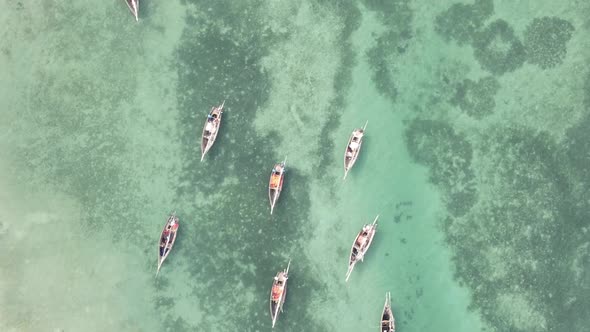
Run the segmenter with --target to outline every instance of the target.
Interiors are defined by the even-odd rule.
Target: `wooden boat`
[[[380,332],[395,332],[395,322],[391,307],[390,293],[388,292],[387,292],[384,306],[381,318],[381,324]]]
[[[162,231],[159,242],[158,249],[158,263],[156,277],[164,261],[168,256],[176,240],[176,236],[178,231],[179,223],[179,218],[173,213],[168,219]]]
[[[376,230],[376,224],[379,217],[377,216],[372,224],[365,224],[357,236],[352,246],[349,261],[348,270],[346,276],[346,281],[348,281],[349,277],[355,266],[358,261],[363,261],[364,256],[369,248],[371,244],[375,234]]]
[[[225,100],[220,106],[212,107],[212,108],[208,115],[203,129],[202,136],[201,149],[202,153],[201,160],[202,162],[205,155],[213,145],[216,139],[221,123],[221,121]]]
[[[345,151],[344,158],[344,179],[346,178],[348,171],[352,168],[356,161],[358,157],[361,147],[364,134],[368,120],[362,128],[358,128],[353,131],[349,139],[348,144]]]
[[[268,191],[271,210],[271,214],[273,213],[274,207],[280,195],[283,185],[284,175],[285,171],[286,157],[283,162],[275,164],[271,173],[269,184],[269,191]]]
[[[278,272],[274,279],[273,284],[271,288],[270,301],[270,311],[272,322],[273,329],[280,312],[282,312],[283,305],[285,301],[287,293],[287,288],[288,274],[290,266],[290,260],[288,266],[285,270]]]
[[[135,17],[136,21],[138,21],[139,5],[139,0],[125,0],[128,7],[134,17]]]

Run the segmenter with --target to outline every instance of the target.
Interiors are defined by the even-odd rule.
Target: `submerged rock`
[[[541,18],[535,18],[527,27],[524,36],[524,43],[526,51],[527,61],[544,69],[551,68],[561,64],[567,52],[566,44],[570,40],[575,29],[573,25],[568,21],[555,17],[543,17]]]
[[[507,72],[511,72],[522,66],[525,60],[525,50],[522,43],[515,34],[513,29],[505,20],[496,20],[490,24],[482,31],[478,33],[474,38],[473,44],[475,57],[482,67],[484,69],[496,75],[501,75]]]
[[[494,77],[490,76],[481,79],[476,82],[469,79],[466,79],[457,86],[455,95],[451,100],[452,104],[459,106],[462,111],[478,120],[492,113],[495,107],[495,102],[494,97],[500,87],[500,85]]]
[[[476,34],[483,25],[485,20],[493,14],[493,2],[490,0],[480,0],[473,4],[455,3],[448,9],[437,16],[435,20],[435,31],[441,35],[445,40],[449,41],[454,40],[457,44],[462,45],[471,43]]]
[[[417,162],[430,167],[430,181],[441,188],[444,194],[444,200],[450,213],[454,216],[461,216],[468,212],[477,200],[477,192],[473,181],[474,177],[471,162],[473,152],[470,142],[462,135],[458,133],[448,124],[444,122],[429,120],[413,120],[406,131],[405,136],[409,154]]]

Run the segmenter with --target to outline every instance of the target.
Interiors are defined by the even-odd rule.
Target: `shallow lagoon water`
[[[578,2],[476,0],[470,3],[407,1],[220,1],[144,2],[136,24],[123,3],[44,2],[39,6],[7,0],[2,3],[0,54],[0,263],[0,331],[210,331],[240,327],[247,331],[269,331],[268,295],[274,274],[292,260],[289,295],[276,329],[287,331],[341,331],[376,330],[386,291],[391,291],[398,331],[584,331],[590,324],[590,246],[588,240],[588,186],[590,86],[589,4]],[[377,238],[363,263],[357,265],[348,283],[344,282],[348,251],[359,228],[380,214]],[[218,142],[201,164],[198,138],[207,110],[225,99],[227,108]],[[179,240],[156,280],[156,240],[168,213],[176,211],[181,219]],[[361,158],[343,182],[342,156],[350,131],[369,120]],[[269,213],[266,185],[272,164],[288,156],[285,189],[272,217]]]

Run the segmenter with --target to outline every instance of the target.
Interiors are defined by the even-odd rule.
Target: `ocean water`
[[[291,261],[288,298],[274,331],[377,331],[386,291],[391,292],[397,331],[580,331],[590,330],[590,38],[590,4],[586,1],[532,1],[472,0],[468,2],[408,0],[141,1],[140,20],[136,23],[123,2],[39,1],[0,0],[0,265],[0,331],[272,331],[268,301],[273,276]],[[377,234],[364,262],[357,265],[347,284],[345,277],[350,246],[361,226],[380,215]],[[201,163],[199,136],[209,108],[225,100],[226,109],[217,142]],[[168,215],[175,210],[181,221],[178,242],[155,279],[158,237]],[[368,123],[360,159],[343,182],[342,156],[351,131]],[[266,185],[273,164],[287,157],[287,172],[283,193],[271,216]]]

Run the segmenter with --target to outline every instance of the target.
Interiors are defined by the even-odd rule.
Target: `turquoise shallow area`
[[[275,331],[377,331],[385,293],[391,291],[397,331],[586,331],[590,325],[590,171],[590,38],[590,5],[583,1],[531,1],[472,0],[468,2],[407,0],[141,1],[140,22],[135,22],[123,2],[43,1],[36,5],[16,0],[0,0],[0,285],[0,331],[271,331],[268,298],[273,276],[291,260],[289,294]],[[377,236],[363,263],[358,264],[348,283],[344,281],[350,247],[358,230],[380,214]],[[169,212],[177,212],[181,222],[178,241],[156,280],[155,275],[158,236]],[[199,136],[208,110],[224,100],[226,106],[220,136],[210,153],[200,162]],[[360,159],[343,182],[342,156],[351,131],[369,121]],[[284,190],[272,216],[268,205],[267,182],[272,165],[286,157],[288,170]]]

